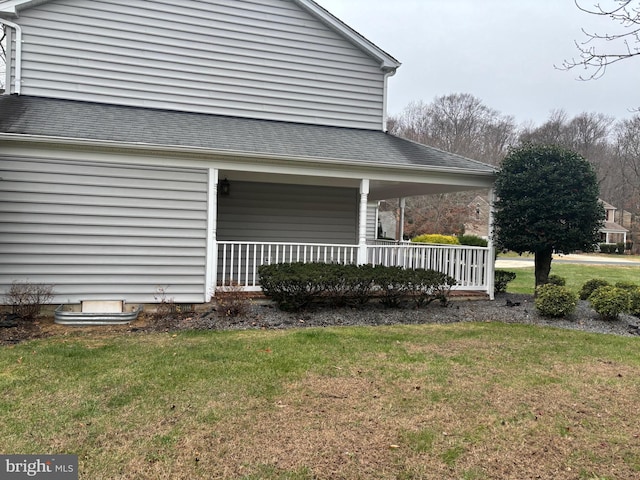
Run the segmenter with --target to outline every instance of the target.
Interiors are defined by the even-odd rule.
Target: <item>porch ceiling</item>
[[[488,189],[492,187],[493,182],[492,178],[456,176],[446,178],[425,176],[419,179],[414,175],[400,180],[390,180],[378,179],[370,180],[370,190],[368,198],[372,200],[383,200],[395,198],[429,195],[462,191]],[[225,178],[231,181],[243,181],[282,184],[291,184],[315,186],[328,186],[350,188],[359,188],[361,177],[334,176],[288,175],[228,170],[221,170],[219,174],[220,178]]]

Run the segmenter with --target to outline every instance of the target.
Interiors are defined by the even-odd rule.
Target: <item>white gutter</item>
[[[14,66],[15,74],[15,80],[14,93],[20,95],[21,91],[21,77],[22,55],[22,28],[17,24],[4,19],[0,17],[0,24],[4,24],[6,26],[14,29],[16,33],[15,44],[15,68]],[[10,55],[10,48],[8,48],[8,55]],[[10,84],[8,86],[9,91],[10,93]],[[7,74],[10,76],[10,73]]]

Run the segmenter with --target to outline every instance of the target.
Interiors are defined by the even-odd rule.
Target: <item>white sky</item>
[[[604,113],[619,120],[633,115],[632,109],[640,107],[640,58],[629,59],[610,67],[602,78],[585,82],[576,79],[585,71],[578,68],[568,71],[557,70],[564,60],[579,56],[574,41],[585,40],[581,27],[592,33],[610,33],[619,27],[608,18],[591,15],[579,11],[572,0],[315,0],[322,6],[402,63],[395,76],[390,78],[388,112],[397,115],[412,101],[423,100],[429,103],[437,96],[455,93],[469,93],[482,100],[484,104],[504,114],[513,115],[518,123],[543,123],[553,109],[563,109],[571,116],[584,112]],[[588,7],[599,1],[604,6],[613,0],[581,0],[581,5]]]

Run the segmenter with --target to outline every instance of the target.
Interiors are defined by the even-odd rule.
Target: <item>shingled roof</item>
[[[281,156],[288,159],[302,159],[323,160],[351,164],[411,166],[422,169],[488,175],[495,173],[495,167],[400,138],[381,131],[301,124],[165,110],[25,96],[9,95],[0,97],[0,134],[12,134],[67,139],[174,147],[197,148],[226,154]]]

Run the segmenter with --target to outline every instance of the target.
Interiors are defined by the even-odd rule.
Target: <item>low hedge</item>
[[[451,288],[456,282],[452,277],[434,270],[408,270],[397,267],[392,267],[361,265],[363,266],[316,263],[284,263],[259,266],[258,271],[263,292],[277,304],[280,309],[291,311],[298,311],[307,307],[313,302],[322,302],[337,306],[361,307],[374,297],[380,298],[382,304],[389,307],[398,307],[406,299],[410,300],[416,308],[437,300],[446,305]]]
[[[411,239],[411,242],[418,243],[438,244],[442,244],[459,245],[460,243],[458,237],[452,235],[432,234],[424,234],[415,237]]]
[[[461,245],[471,246],[486,247],[488,246],[488,240],[478,236],[474,235],[468,235],[470,234],[464,235],[458,235],[458,240]]]

